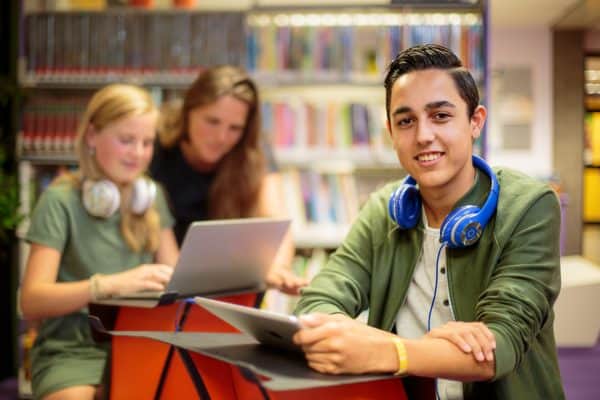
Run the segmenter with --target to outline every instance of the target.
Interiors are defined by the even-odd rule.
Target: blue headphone
[[[491,180],[490,192],[485,202],[481,208],[473,205],[467,205],[454,209],[445,219],[440,228],[440,242],[444,243],[451,248],[458,248],[467,247],[477,242],[496,208],[499,194],[499,186],[496,176],[488,164],[480,157],[472,155],[473,165],[488,175]],[[391,218],[398,224],[401,229],[410,229],[416,226],[421,214],[421,198],[414,178],[407,176],[402,185],[391,194],[388,204],[388,210]]]

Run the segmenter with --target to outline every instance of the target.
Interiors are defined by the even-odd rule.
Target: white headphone
[[[91,215],[101,218],[108,218],[116,212],[120,205],[120,193],[118,187],[110,180],[103,179],[98,181],[85,180],[82,187],[82,197],[84,206]],[[133,213],[138,215],[142,214],[152,205],[156,195],[156,184],[151,180],[144,177],[140,177],[133,183],[131,203],[130,207]]]

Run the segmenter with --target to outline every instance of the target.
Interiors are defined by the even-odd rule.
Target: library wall
[[[555,109],[561,112],[553,114],[554,135],[553,140],[553,157],[554,167],[561,178],[564,189],[569,195],[569,202],[566,212],[565,222],[567,234],[564,255],[574,255],[582,253],[582,229],[583,225],[582,216],[583,171],[584,165],[583,158],[584,142],[583,138],[584,126],[584,76],[582,72],[584,68],[583,31],[577,31],[555,30],[553,34],[553,100]]]
[[[503,149],[493,150],[488,147],[487,157],[492,165],[499,165],[510,166],[536,177],[546,178],[555,173],[552,158],[553,127],[552,48],[552,37],[550,29],[546,27],[522,28],[496,28],[492,26],[490,32],[489,54],[490,58],[490,77],[494,80],[494,71],[513,68],[523,68],[531,70],[531,83],[533,106],[531,113],[531,140],[529,150],[519,150]],[[489,105],[491,110],[500,105],[500,99],[495,99],[491,96]]]
[[[584,40],[583,46],[586,52],[600,52],[600,30],[590,30],[585,32],[583,40]]]

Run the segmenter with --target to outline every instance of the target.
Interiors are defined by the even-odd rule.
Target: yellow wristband
[[[398,370],[393,375],[402,375],[407,373],[408,367],[408,361],[406,348],[404,342],[399,338],[392,338],[396,349],[398,360]]]

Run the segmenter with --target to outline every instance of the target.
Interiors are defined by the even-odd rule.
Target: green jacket
[[[564,399],[558,364],[553,329],[554,316],[552,307],[560,289],[560,258],[559,249],[560,209],[556,195],[548,186],[515,171],[500,168],[496,172],[500,187],[497,209],[476,245],[465,249],[447,249],[447,266],[450,297],[456,319],[460,321],[482,321],[494,332],[497,344],[495,353],[496,367],[495,376],[491,381],[467,383],[463,385],[465,399]],[[332,256],[327,265],[304,290],[295,312],[301,314],[316,311],[327,313],[341,312],[354,317],[369,308],[369,325],[390,331],[405,297],[422,245],[422,229],[399,230],[388,215],[387,203],[390,195],[400,182],[395,182],[374,193],[363,208],[344,242]],[[490,181],[487,175],[478,172],[475,185],[456,205],[483,204],[489,191]]]

